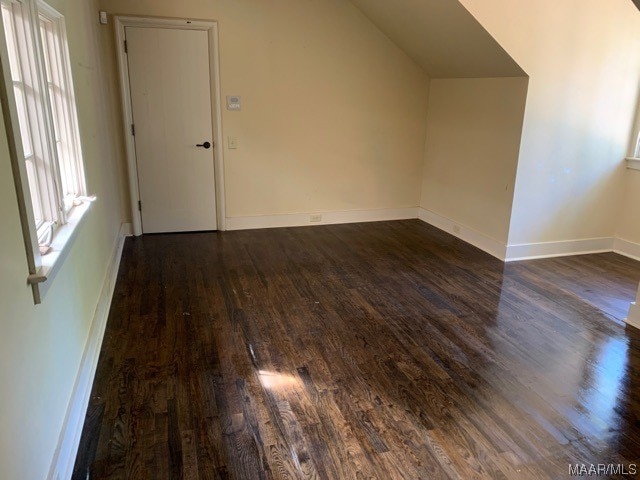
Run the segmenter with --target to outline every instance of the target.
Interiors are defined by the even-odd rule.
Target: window
[[[11,159],[24,187],[17,188],[19,201],[28,212],[23,222],[23,230],[34,242],[33,263],[30,267],[31,278],[38,273],[47,262],[43,259],[55,250],[52,246],[58,234],[78,216],[73,212],[87,201],[83,166],[72,78],[63,16],[44,3],[36,0],[0,0],[6,50],[2,51],[3,74],[5,82],[4,93],[11,115],[5,114],[5,123],[11,123],[17,159]],[[40,282],[47,278],[40,271]]]
[[[626,158],[627,164],[627,168],[636,170],[640,170],[640,102],[637,107],[635,124],[633,130],[633,134],[629,151],[630,156]]]
[[[64,212],[68,213],[75,203],[77,198],[85,194],[83,165],[81,159],[77,120],[75,112],[75,101],[71,84],[66,45],[64,40],[62,18],[41,13],[39,18],[48,93],[53,122],[53,130],[57,156],[58,155],[61,180],[62,200]]]
[[[633,128],[632,137],[629,148],[629,152],[630,156],[627,159],[627,164],[629,168],[640,170],[640,97],[636,106],[636,113],[635,120]]]

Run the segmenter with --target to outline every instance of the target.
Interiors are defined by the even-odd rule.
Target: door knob
[[[197,144],[196,146],[198,147],[202,147],[206,149],[209,149],[211,147],[211,143],[207,141],[205,141],[205,142],[201,144]]]

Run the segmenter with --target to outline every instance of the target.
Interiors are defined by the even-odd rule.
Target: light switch
[[[238,147],[238,141],[237,137],[233,136],[229,136],[228,139],[228,148],[231,149],[237,149]]]

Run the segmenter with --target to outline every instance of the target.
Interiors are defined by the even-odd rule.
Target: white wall
[[[640,14],[630,0],[539,0],[534,2],[521,0],[460,0],[463,4],[497,40],[530,77],[509,239],[510,244],[582,239],[613,236],[621,203],[625,156],[638,93],[640,66]]]
[[[505,246],[508,233],[527,87],[527,77],[509,78],[455,79],[432,79],[430,83],[429,102],[421,203],[422,208],[479,232]]]
[[[50,3],[66,16],[74,82],[76,87],[80,126],[89,192],[97,195],[98,199],[81,229],[70,254],[41,305],[34,306],[31,290],[26,283],[28,271],[4,127],[0,125],[0,243],[0,320],[2,327],[0,346],[0,476],[4,480],[41,480],[46,478],[57,443],[99,295],[120,223],[119,188],[113,153],[113,127],[105,121],[106,113],[104,106],[100,59],[97,50],[96,2],[82,0],[57,0]]]
[[[223,111],[223,136],[236,136],[240,144],[238,150],[225,150],[225,178],[227,217],[270,215],[324,211],[417,207],[419,202],[425,126],[428,78],[417,65],[381,32],[351,3],[339,0],[304,2],[297,0],[277,0],[266,2],[258,0],[190,0],[177,2],[169,0],[101,0],[100,6],[109,13],[208,19],[219,21],[222,95],[242,95],[243,111],[236,112]],[[105,59],[110,59],[112,85],[116,85],[112,29],[102,30]]]

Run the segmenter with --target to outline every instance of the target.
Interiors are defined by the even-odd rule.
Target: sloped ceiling
[[[522,76],[527,75],[468,11],[456,0],[351,0],[374,24],[421,66],[431,78],[465,78]]]

